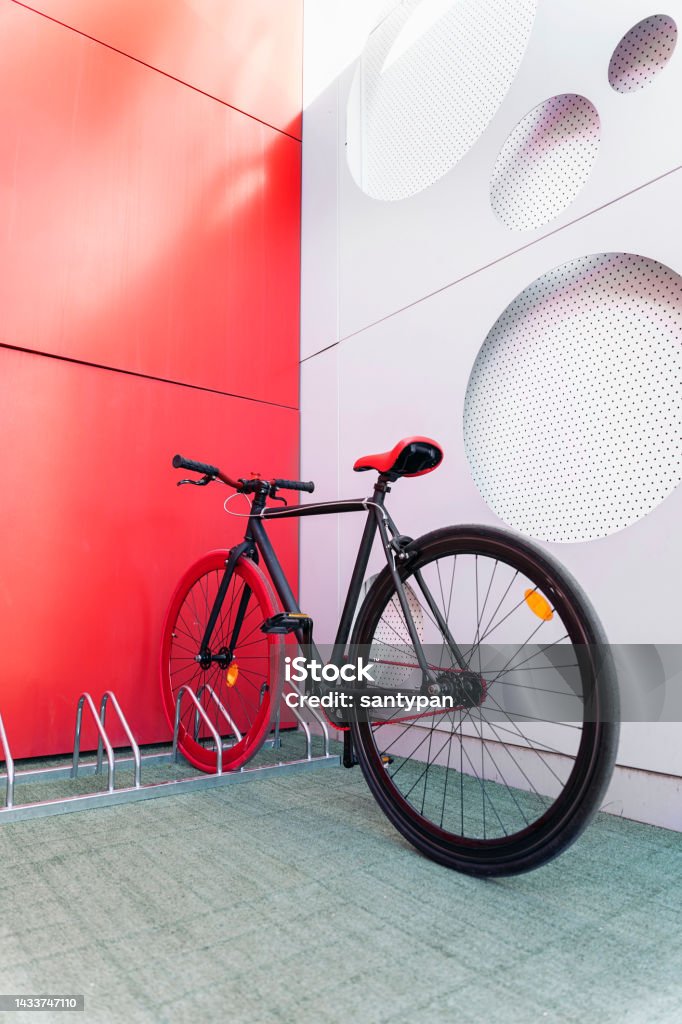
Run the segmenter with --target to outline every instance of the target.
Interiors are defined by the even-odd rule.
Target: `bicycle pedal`
[[[381,757],[382,764],[386,765],[390,765],[394,763],[394,758],[386,754],[382,754]]]
[[[266,634],[277,634],[284,635],[299,630],[312,631],[312,620],[306,613],[290,612],[280,612],[265,620],[261,626],[261,631]]]

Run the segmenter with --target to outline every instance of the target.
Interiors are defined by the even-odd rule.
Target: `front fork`
[[[251,541],[245,540],[230,551],[226,566],[225,572],[221,581],[202,640],[200,653],[209,651],[211,638],[223,604],[237,562],[242,555],[253,554],[254,546]],[[246,611],[251,592],[250,588],[245,583],[230,643],[230,651],[234,649]]]

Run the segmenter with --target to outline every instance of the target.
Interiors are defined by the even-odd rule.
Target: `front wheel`
[[[598,808],[612,772],[618,737],[618,696],[613,664],[601,627],[585,595],[569,574],[538,547],[504,530],[464,525],[442,529],[413,541],[401,572],[414,624],[439,693],[450,696],[448,710],[384,713],[379,720],[354,722],[351,727],[357,757],[374,797],[394,825],[417,849],[439,863],[477,876],[508,875],[536,868],[564,850],[580,834]],[[423,695],[428,692],[390,572],[384,569],[368,592],[356,622],[351,645],[374,663],[374,679],[381,688]]]
[[[217,550],[208,553],[186,571],[172,596],[163,627],[160,672],[163,705],[170,727],[174,728],[176,703],[180,689],[185,686],[193,691],[221,737],[222,763],[225,770],[237,770],[259,750],[270,728],[272,687],[277,683],[278,661],[282,648],[282,637],[262,634],[261,625],[278,609],[266,576],[252,560],[242,556],[236,563],[211,637],[208,651],[202,651],[202,640],[226,567],[229,551]],[[207,773],[217,770],[217,753],[211,732],[197,715],[193,703],[185,696],[182,703],[178,742],[179,750],[191,764]]]

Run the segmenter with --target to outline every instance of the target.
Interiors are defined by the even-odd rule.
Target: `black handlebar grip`
[[[211,476],[218,476],[220,471],[217,467],[185,458],[177,453],[173,458],[172,463],[173,467],[177,469],[183,469]]]
[[[275,479],[274,483],[278,488],[302,491],[310,493],[314,493],[315,486],[314,482],[310,481],[307,482],[303,481],[280,479]]]

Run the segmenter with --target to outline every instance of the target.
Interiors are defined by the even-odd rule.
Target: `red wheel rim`
[[[260,747],[270,727],[272,702],[271,668],[276,667],[283,638],[260,633],[261,622],[277,610],[273,593],[265,575],[250,559],[242,558],[237,563],[214,634],[219,647],[222,631],[227,636],[231,631],[231,619],[240,594],[247,585],[251,592],[242,630],[227,672],[215,664],[206,672],[195,661],[204,627],[229,551],[217,550],[208,553],[191,566],[181,578],[171,599],[164,622],[160,664],[160,675],[163,707],[172,732],[175,720],[175,695],[182,685],[187,685],[196,693],[205,682],[210,684],[242,733],[241,740],[223,748],[223,770],[236,770],[252,757]],[[182,707],[178,746],[182,754],[195,767],[210,774],[217,771],[217,752],[198,741],[211,735],[202,722],[195,740],[193,706],[185,696]],[[222,735],[228,733],[229,727],[205,693],[201,701]],[[237,681],[233,681],[235,674],[235,661],[239,668]],[[261,680],[268,685],[261,694]]]

